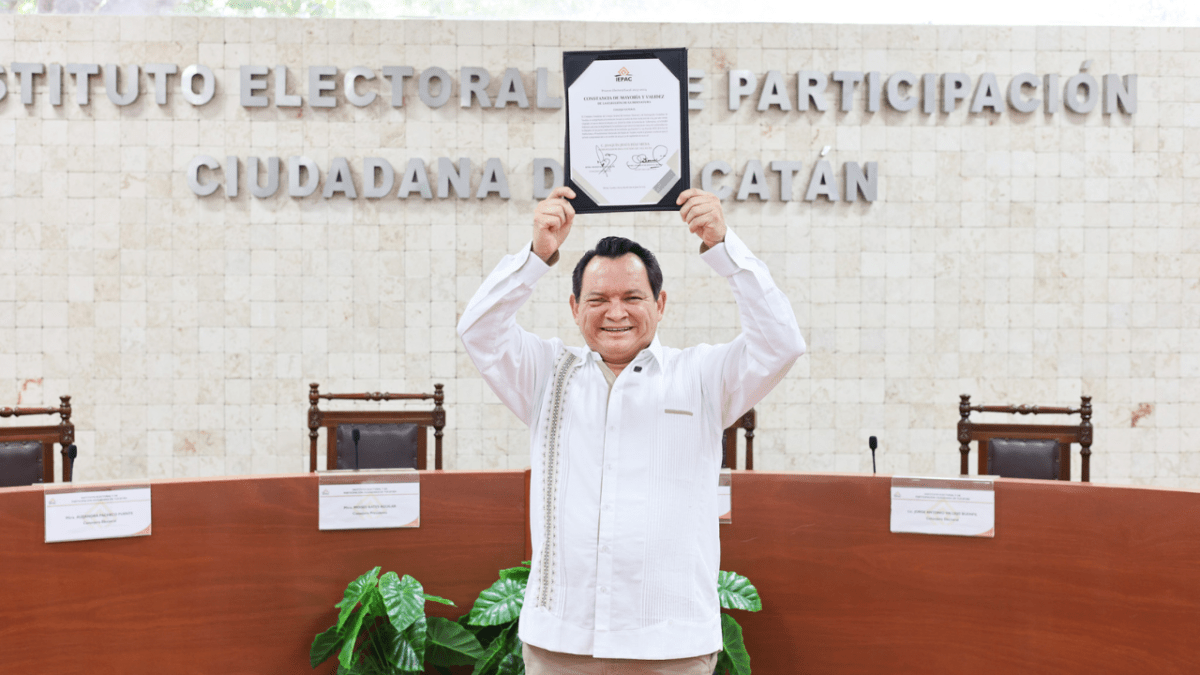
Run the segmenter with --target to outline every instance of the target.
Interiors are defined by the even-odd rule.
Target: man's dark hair
[[[626,238],[617,236],[609,236],[600,240],[595,247],[584,254],[576,265],[573,274],[573,294],[577,302],[580,296],[583,274],[586,267],[595,256],[615,259],[631,253],[640,258],[646,269],[653,299],[657,300],[662,287],[663,279],[662,271],[656,258],[653,253],[638,243]]]

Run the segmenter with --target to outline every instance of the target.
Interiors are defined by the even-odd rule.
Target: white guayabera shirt
[[[518,327],[515,316],[549,267],[527,247],[503,259],[469,303],[457,328],[467,351],[494,392],[531,430],[531,496],[532,569],[520,618],[519,638],[547,650],[609,658],[670,659],[709,654],[722,648],[717,582],[720,552],[716,498],[723,430],[758,402],[780,381],[805,348],[792,307],[765,267],[730,230],[724,242],[700,255],[717,273],[728,279],[739,309],[743,332],[730,343],[673,350],[655,340],[621,371],[610,389],[596,352],[541,338]]]

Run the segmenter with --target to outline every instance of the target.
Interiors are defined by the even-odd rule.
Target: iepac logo
[[[624,66],[616,73],[615,80],[618,82],[632,82],[632,76],[630,72]]]

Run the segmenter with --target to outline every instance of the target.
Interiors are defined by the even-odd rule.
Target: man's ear
[[[570,293],[569,298],[569,305],[571,309],[572,315],[578,325],[579,317],[578,313],[579,311],[579,306],[574,295]]]
[[[667,297],[666,291],[660,291],[659,296],[657,300],[657,309],[661,317],[665,312],[665,308]]]

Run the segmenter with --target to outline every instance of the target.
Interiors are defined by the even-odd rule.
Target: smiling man
[[[717,586],[720,554],[716,490],[721,461],[721,432],[766,395],[805,350],[793,310],[764,265],[726,225],[719,199],[701,190],[686,190],[678,200],[681,218],[701,241],[700,257],[728,281],[739,309],[742,331],[731,343],[676,349],[661,345],[656,334],[668,300],[658,262],[650,251],[625,237],[605,237],[575,267],[569,305],[587,346],[579,348],[531,334],[516,324],[516,313],[532,294],[537,282],[556,262],[574,221],[573,190],[559,187],[535,209],[532,242],[518,253],[504,258],[467,305],[457,329],[469,354],[494,393],[531,429],[531,502],[532,569],[521,614],[519,633],[528,674],[657,673],[711,675],[722,644]]]

